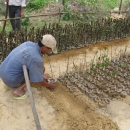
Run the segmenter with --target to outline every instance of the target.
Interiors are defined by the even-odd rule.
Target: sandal
[[[28,93],[27,90],[23,96],[14,96],[14,99],[19,100],[26,99],[28,97]]]

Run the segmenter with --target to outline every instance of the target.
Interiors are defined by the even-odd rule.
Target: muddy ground
[[[77,88],[78,93],[72,92],[67,89],[63,84],[58,81],[56,84],[56,87],[54,91],[51,91],[43,87],[32,84],[32,90],[35,101],[35,103],[41,124],[42,130],[120,130],[129,130],[130,119],[129,121],[130,116],[129,114],[130,108],[129,103],[130,105],[130,97],[128,96],[124,99],[120,101],[118,100],[113,100],[107,107],[103,108],[99,108],[96,103],[91,100]],[[122,52],[128,44],[127,53],[130,53],[130,38],[123,38],[125,39],[110,41],[112,42],[102,42],[97,44],[91,45],[87,47],[75,50],[68,51],[61,54],[44,57],[43,58],[45,64],[46,70],[45,74],[51,77],[56,78],[62,75],[66,72],[68,58],[73,61],[73,59],[78,66],[84,59],[86,54],[87,63],[89,64],[94,55],[97,50],[102,54],[105,46],[109,50],[108,54],[111,58],[115,58],[119,56],[121,52]],[[29,99],[21,100],[13,100],[13,89],[7,90],[3,87],[3,83],[0,79],[0,130],[34,130],[36,129],[34,120]],[[69,64],[69,72],[71,69],[73,65],[71,61]]]

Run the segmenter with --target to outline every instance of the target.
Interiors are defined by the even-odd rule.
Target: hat
[[[56,44],[56,40],[52,35],[48,34],[44,35],[43,36],[43,37],[41,41],[42,44],[50,48],[51,48],[53,53],[57,53]]]

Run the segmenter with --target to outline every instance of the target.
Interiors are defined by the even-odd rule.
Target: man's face
[[[44,46],[41,48],[42,54],[47,54],[51,52],[52,50],[52,49],[46,46]]]

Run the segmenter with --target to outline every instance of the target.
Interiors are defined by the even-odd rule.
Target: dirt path
[[[56,89],[52,92],[45,88],[32,84],[32,92],[33,90],[37,110],[41,124],[42,130],[99,130],[118,130],[118,125],[120,126],[121,130],[127,130],[130,128],[125,123],[126,129],[122,126],[125,124],[120,125],[117,115],[115,120],[109,120],[113,118],[108,114],[109,118],[99,113],[99,111],[96,111],[97,107],[96,104],[80,91],[76,87],[77,91],[75,92],[71,92],[64,86],[60,82],[56,82]],[[125,38],[120,40],[116,40],[109,43],[106,42],[93,45],[81,49],[68,51],[62,54],[45,57],[43,58],[45,63],[46,70],[46,74],[52,76],[56,78],[60,75],[64,74],[66,71],[67,61],[69,56],[69,71],[72,67],[72,61],[75,60],[75,63],[78,64],[86,58],[89,65],[89,63],[98,49],[99,55],[105,50],[102,48],[106,47],[109,48],[108,55],[112,58],[119,56],[119,50],[124,50],[126,45],[130,44],[130,38]],[[25,100],[14,100],[12,92],[14,90],[6,90],[2,87],[3,83],[0,79],[0,130],[36,130],[35,124],[32,113],[29,98]],[[130,99],[128,97],[126,104],[130,103]],[[128,45],[127,53],[130,51],[129,47]],[[114,52],[111,56],[111,49]],[[118,122],[114,124],[113,121]],[[129,110],[129,107],[126,109]]]

